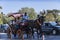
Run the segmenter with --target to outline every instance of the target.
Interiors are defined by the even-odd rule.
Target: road
[[[45,40],[60,40],[60,35],[44,35]],[[14,38],[13,36],[12,34],[12,39],[10,39],[8,38],[6,33],[0,33],[0,40],[20,40],[22,39]],[[35,35],[35,39],[23,39],[26,40],[38,40],[37,36],[36,38],[36,33]],[[39,38],[39,40],[42,40],[42,38]],[[23,36],[26,37],[26,35]]]

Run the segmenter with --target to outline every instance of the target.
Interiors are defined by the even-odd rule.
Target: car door
[[[42,27],[42,31],[51,31],[52,29],[51,25],[49,24],[51,23],[44,23],[44,25]]]

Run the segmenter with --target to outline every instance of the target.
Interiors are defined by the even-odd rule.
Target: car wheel
[[[55,35],[56,34],[56,30],[52,30],[52,34]]]

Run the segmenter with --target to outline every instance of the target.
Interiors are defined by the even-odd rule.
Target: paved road
[[[44,38],[45,36],[45,40],[60,40],[60,35],[45,35]],[[8,38],[6,33],[0,33],[0,40],[11,40],[11,39]],[[35,35],[35,39],[23,39],[26,40],[38,40],[36,36],[36,33]],[[16,40],[20,40],[22,39],[14,38],[12,34],[12,40]],[[38,39],[41,40],[42,40],[42,38]],[[26,37],[26,35],[23,36]]]

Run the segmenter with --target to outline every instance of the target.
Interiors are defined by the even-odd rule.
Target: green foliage
[[[3,24],[7,23],[6,16],[5,15],[1,13],[1,19],[3,23]]]
[[[57,21],[58,20],[59,22],[59,18],[57,18],[58,16],[58,12],[59,14],[60,10],[54,9],[52,10],[46,10],[47,12],[46,19],[45,17],[46,21]]]
[[[60,22],[60,15],[57,16],[57,21]]]
[[[2,18],[2,14],[0,14],[0,24],[3,24]]]
[[[37,14],[33,8],[24,7],[26,8],[20,8],[22,9],[18,11],[24,14],[26,11],[28,14],[30,19],[36,19]]]
[[[0,17],[0,24],[3,24],[3,22]]]
[[[8,22],[9,20],[9,18],[2,13],[0,15],[0,24],[4,24]]]
[[[45,21],[55,21],[54,16],[53,17],[52,13],[48,13],[46,16]]]

